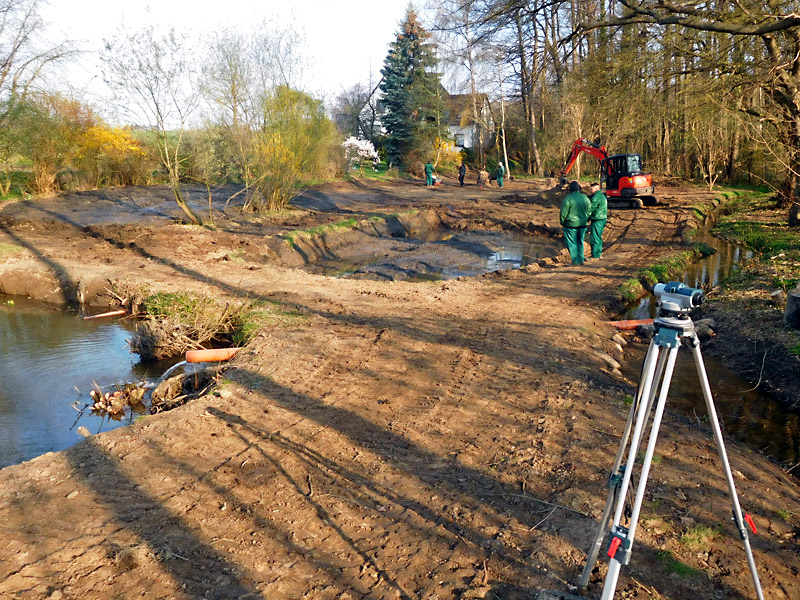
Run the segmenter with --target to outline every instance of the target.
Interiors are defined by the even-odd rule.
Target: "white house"
[[[482,124],[483,132],[483,145],[488,144],[493,126],[487,94],[479,94],[477,99],[479,118],[476,119],[472,94],[461,94],[455,95],[447,94],[445,101],[449,110],[448,129],[450,134],[453,138],[457,147],[465,149],[469,149],[477,147],[479,139],[478,127]]]

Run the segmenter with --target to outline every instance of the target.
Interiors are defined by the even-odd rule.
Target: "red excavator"
[[[565,167],[561,174],[561,182],[566,183],[566,178],[578,157],[583,151],[595,157],[600,163],[601,185],[609,201],[609,206],[617,206],[639,208],[646,206],[653,206],[657,204],[657,200],[654,195],[654,188],[651,175],[643,173],[640,154],[621,154],[609,156],[604,147],[582,138],[575,141]]]

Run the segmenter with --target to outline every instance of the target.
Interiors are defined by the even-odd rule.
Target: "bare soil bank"
[[[219,393],[0,472],[0,596],[12,598],[532,598],[539,587],[564,588],[577,578],[606,496],[605,482],[627,411],[622,399],[634,390],[608,359],[621,356],[603,312],[619,284],[637,269],[680,247],[680,231],[689,224],[689,207],[710,197],[699,190],[674,188],[659,194],[670,205],[636,211],[614,211],[608,223],[604,259],[568,268],[564,256],[543,266],[463,280],[417,283],[325,278],[294,267],[313,254],[337,251],[341,232],[293,247],[280,234],[354,218],[367,224],[373,218],[419,211],[407,218],[438,218],[452,227],[516,228],[544,235],[557,230],[560,193],[552,180],[483,190],[445,185],[342,183],[310,189],[296,202],[298,209],[275,220],[248,218],[225,206],[222,192],[211,206],[215,231],[178,224],[166,189],[130,188],[64,196],[5,206],[0,213],[0,242],[17,247],[0,262],[2,291],[76,303],[105,302],[133,286],[275,300],[303,314],[288,327],[265,330],[237,359]],[[618,598],[750,598],[752,587],[709,432],[669,413],[661,436],[632,562],[621,578]],[[800,487],[776,465],[732,442],[728,446],[743,504],[760,528],[753,544],[767,598],[798,598]],[[602,564],[589,594],[598,598],[606,564]],[[198,210],[206,208],[203,189],[192,192]]]

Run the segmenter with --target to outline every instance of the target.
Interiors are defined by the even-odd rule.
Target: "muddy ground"
[[[579,575],[606,496],[605,484],[628,409],[622,400],[635,389],[613,366],[625,357],[605,320],[617,286],[637,269],[681,247],[680,233],[691,224],[689,206],[711,200],[708,194],[689,188],[664,188],[658,196],[667,206],[611,212],[604,259],[569,268],[563,253],[524,269],[458,280],[419,282],[324,277],[301,268],[318,257],[352,253],[353,243],[391,250],[386,237],[396,225],[408,230],[436,224],[456,229],[509,229],[540,236],[557,235],[559,192],[553,180],[480,190],[446,184],[431,190],[417,183],[338,183],[307,190],[288,213],[272,218],[247,217],[223,202],[235,189],[218,190],[210,209],[214,230],[181,225],[166,188],[130,188],[84,193],[7,205],[0,212],[0,242],[19,248],[4,252],[0,268],[1,291],[90,306],[112,303],[134,286],[163,290],[193,289],[214,295],[271,299],[302,315],[281,327],[264,330],[234,361],[216,394],[0,472],[0,598],[56,598],[533,598],[541,586],[566,591]],[[706,428],[668,412],[661,434],[631,564],[622,571],[617,598],[753,598],[754,593],[710,433]],[[779,466],[732,441],[727,444],[742,502],[759,528],[752,542],[766,598],[800,598],[800,486]],[[355,231],[290,242],[280,234],[352,218],[360,222]],[[599,598],[606,566],[602,559],[586,595]],[[198,210],[210,211],[202,189],[191,192]]]

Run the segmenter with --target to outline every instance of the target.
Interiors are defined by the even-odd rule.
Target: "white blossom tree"
[[[358,167],[362,175],[365,163],[370,163],[373,167],[380,161],[379,156],[371,141],[356,138],[352,136],[344,141],[342,145],[345,152],[345,159],[348,170]]]

